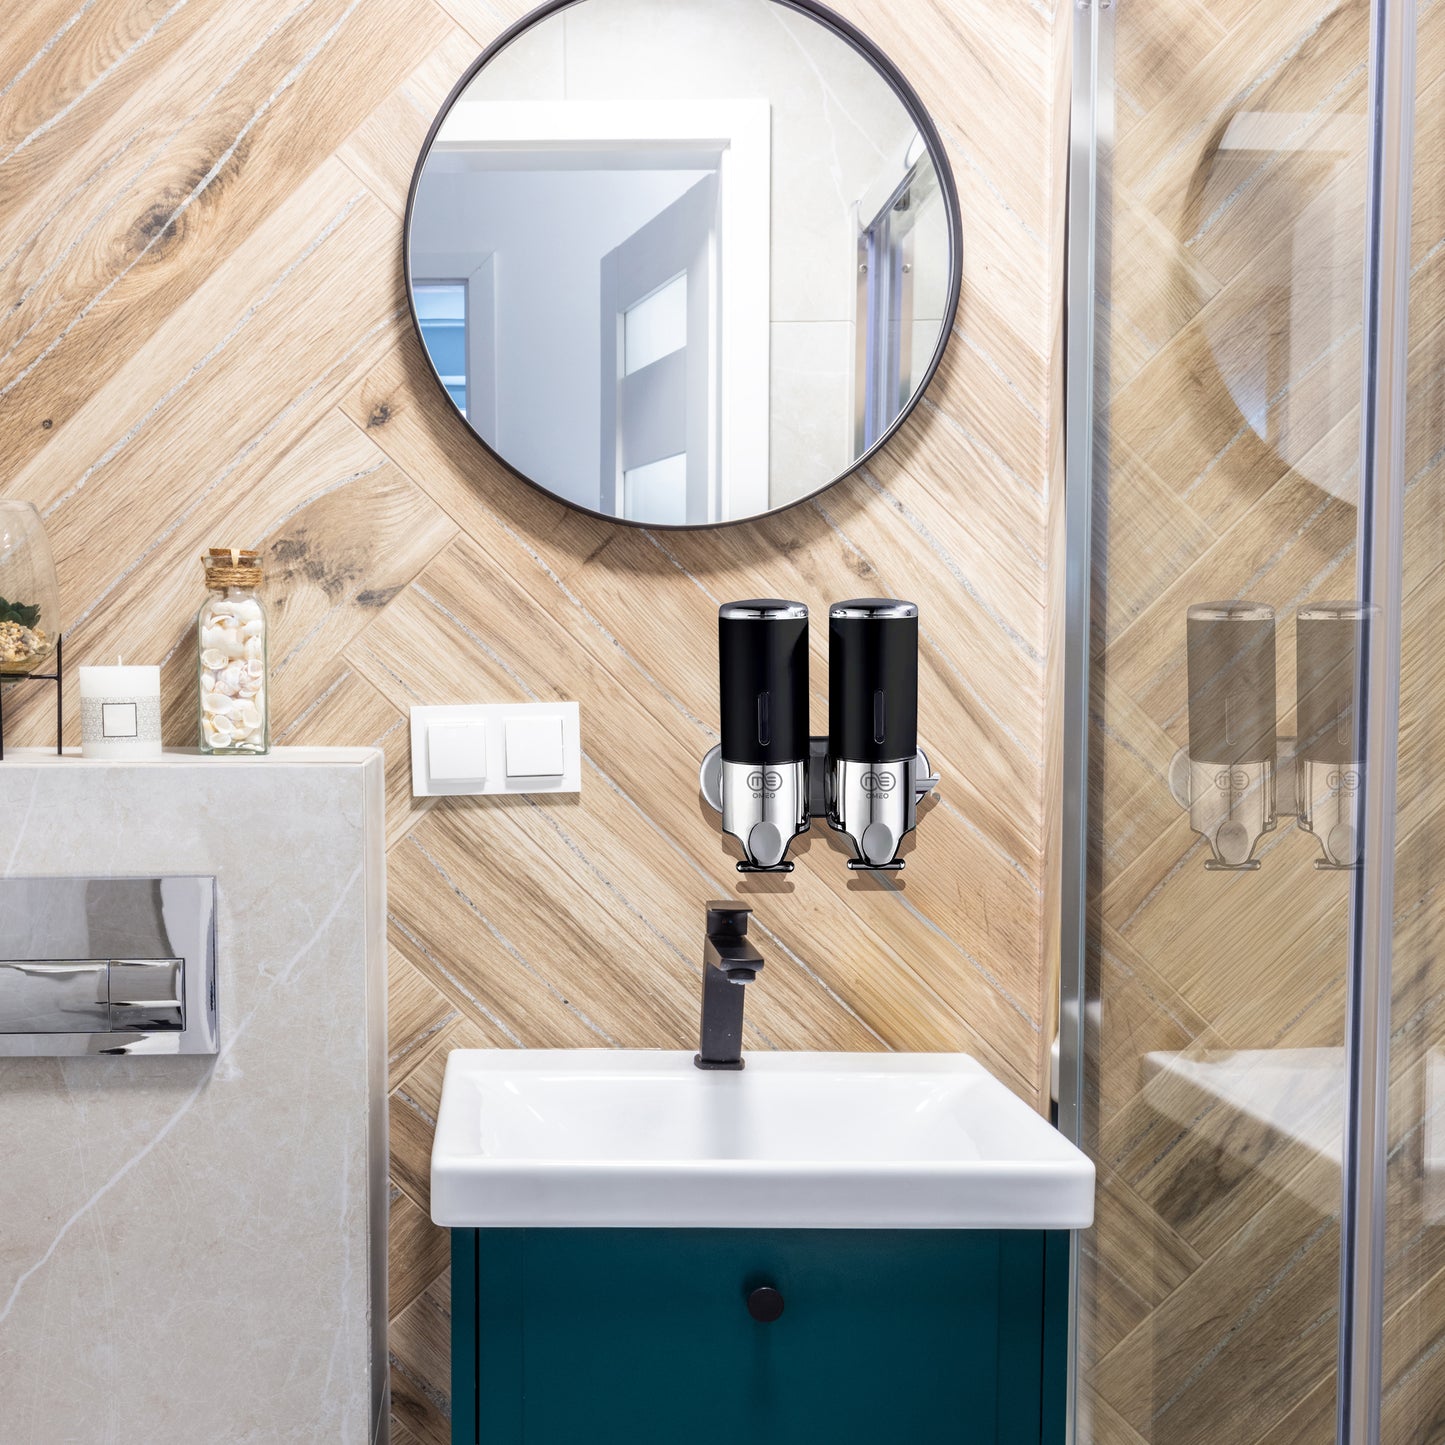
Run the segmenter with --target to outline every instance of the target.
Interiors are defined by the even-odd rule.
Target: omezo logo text
[[[887,796],[895,788],[897,781],[896,774],[887,770],[865,772],[861,779],[861,785],[869,797]]]
[[[1250,784],[1250,775],[1241,767],[1226,767],[1214,775],[1214,785],[1222,793],[1242,793]]]
[[[1360,774],[1354,770],[1332,770],[1327,777],[1327,785],[1333,789],[1348,792],[1354,792],[1360,785]]]
[[[1215,777],[1215,785],[1221,791],[1243,792],[1250,786],[1250,774],[1244,769],[1221,770]]]
[[[782,784],[782,776],[780,772],[771,769],[765,770],[759,769],[749,773],[746,786],[757,796],[775,797]]]

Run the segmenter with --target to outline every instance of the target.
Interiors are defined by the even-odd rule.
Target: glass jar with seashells
[[[60,636],[59,593],[53,558],[40,515],[32,503],[17,501],[0,501],[0,683],[36,672],[51,659]]]
[[[263,576],[257,552],[213,547],[202,560],[209,594],[197,616],[200,747],[203,753],[237,755],[262,754],[269,751],[266,614],[258,592]]]

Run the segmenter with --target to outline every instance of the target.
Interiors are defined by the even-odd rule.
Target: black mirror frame
[[[523,33],[555,14],[586,0],[547,0],[496,38],[458,80],[431,124],[412,175],[403,221],[403,268],[408,312],[431,374],[451,408],[486,452],[512,475],[559,504],[614,525],[657,531],[708,531],[768,519],[809,502],[866,465],[893,438],[923,398],[940,365],[955,325],[962,287],[962,221],[956,181],[940,133],[909,81],[892,61],[866,34],[818,0],[769,0],[806,15],[834,33],[865,59],[890,87],[915,122],[937,174],[947,220],[949,252],[949,286],[939,338],[932,357],[909,402],[878,439],[853,461],[852,466],[805,494],[781,506],[739,517],[693,524],[659,523],[622,518],[567,500],[509,463],[454,406],[424,342],[415,305],[411,261],[411,237],[416,196],[435,138],[455,103],[486,65]]]

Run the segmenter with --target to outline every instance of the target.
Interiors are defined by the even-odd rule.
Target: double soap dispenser
[[[850,841],[852,869],[893,872],[903,867],[898,848],[916,824],[918,802],[937,782],[917,744],[918,608],[911,602],[866,597],[837,603],[829,609],[829,735],[811,738],[808,731],[809,678],[808,609],[801,601],[757,599],[726,603],[719,609],[719,684],[722,742],[704,757],[700,778],[704,799],[722,815],[722,829],[742,846],[741,872],[789,872],[794,866],[786,855],[793,841],[819,816]]]

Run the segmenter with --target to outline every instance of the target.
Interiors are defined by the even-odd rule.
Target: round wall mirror
[[[798,502],[847,474],[890,436],[920,397],[939,361],[957,308],[961,254],[957,191],[937,133],[909,85],[873,44],[822,6],[803,0],[569,0],[544,6],[494,44],[461,80],[433,125],[413,180],[404,235],[411,311],[437,379],[474,434],[514,472],[565,502],[610,519],[652,527],[694,527],[745,520]]]

